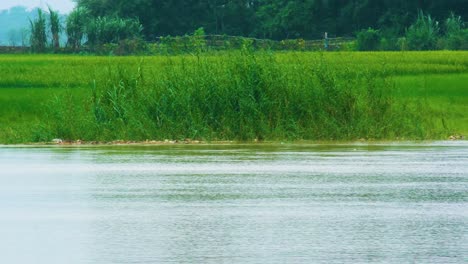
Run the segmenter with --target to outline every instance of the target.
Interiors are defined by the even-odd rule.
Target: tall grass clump
[[[369,51],[378,50],[381,40],[381,33],[377,30],[370,28],[366,29],[368,30],[363,30],[358,33],[357,36],[357,49],[360,51]]]
[[[60,17],[58,11],[54,11],[49,5],[48,7],[49,13],[49,17],[50,29],[52,36],[52,45],[55,52],[57,52],[60,47],[60,31],[61,33]]]
[[[445,48],[453,50],[468,50],[468,29],[465,28],[465,24],[460,16],[455,16],[452,12],[450,17],[446,19],[445,24],[445,43],[446,41]]]
[[[71,11],[66,20],[66,27],[67,43],[67,47],[74,51],[79,51],[82,45],[83,40],[85,36],[86,30],[86,24],[90,19],[89,12],[86,8],[78,7]]]
[[[30,25],[31,33],[30,38],[31,48],[33,52],[44,52],[46,48],[47,43],[46,28],[46,19],[41,9],[38,9],[38,17],[34,21],[30,20]]]
[[[430,122],[423,117],[424,104],[418,104],[396,97],[392,81],[383,74],[378,75],[370,71],[362,70],[357,71],[350,67],[337,68],[322,55],[305,61],[294,58],[299,54],[292,54],[287,63],[278,61],[278,57],[268,52],[252,52],[247,46],[240,51],[213,56],[207,55],[166,57],[161,65],[155,68],[141,60],[133,70],[117,66],[109,66],[106,75],[93,82],[89,97],[84,98],[79,106],[74,106],[71,99],[65,95],[55,99],[54,107],[49,108],[50,116],[47,126],[51,137],[74,139],[107,141],[116,140],[177,139],[230,140],[250,141],[255,140],[351,140],[363,138],[372,139],[427,138],[433,133]]]
[[[412,50],[435,50],[437,46],[437,40],[439,36],[439,23],[429,15],[425,15],[422,11],[419,11],[417,20],[409,27],[406,33],[406,38],[408,43],[408,47]]]

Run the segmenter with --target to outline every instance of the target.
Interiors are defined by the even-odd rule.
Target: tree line
[[[468,14],[468,0],[311,0],[163,0],[141,0],[137,1],[115,0],[77,0],[77,8],[87,8],[92,16],[117,16],[125,18],[138,18],[143,26],[143,34],[148,40],[158,36],[187,34],[197,28],[203,27],[207,34],[221,34],[282,40],[283,39],[313,39],[322,38],[324,31],[333,36],[352,36],[360,30],[370,28],[377,28],[396,35],[403,35],[408,27],[417,19],[419,10],[431,15],[437,20],[442,20],[446,18],[453,12],[457,15],[466,18]]]
[[[321,39],[327,31],[329,36],[343,36],[358,37],[354,50],[394,50],[409,49],[416,50],[439,49],[468,49],[468,32],[462,18],[467,16],[467,0],[420,0],[416,1],[388,0],[298,0],[294,1],[278,0],[144,0],[134,1],[112,0],[76,0],[78,6],[68,15],[63,28],[55,26],[57,17],[56,12],[49,8],[51,38],[53,48],[58,48],[57,39],[61,29],[68,36],[67,48],[79,51],[84,43],[89,48],[96,50],[107,44],[125,44],[137,49],[141,46],[137,40],[153,41],[162,36],[180,36],[190,34],[200,27],[205,34],[230,35],[278,40],[293,39]],[[31,44],[34,50],[41,51],[45,49],[45,19],[40,13],[38,18],[31,22]]]

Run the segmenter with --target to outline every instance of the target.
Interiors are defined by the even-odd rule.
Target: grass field
[[[219,53],[164,57],[107,57],[48,55],[0,55],[0,143],[19,143],[48,141],[54,138],[95,141],[128,140],[200,139],[205,140],[265,140],[269,141],[290,140],[354,140],[363,138],[381,140],[424,139],[444,139],[452,135],[468,135],[468,52],[443,52],[315,53],[258,53],[235,51]]]

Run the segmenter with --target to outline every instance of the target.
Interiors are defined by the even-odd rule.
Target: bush
[[[446,49],[455,50],[468,50],[468,29],[464,29],[464,23],[460,16],[456,16],[452,13],[450,17],[445,21],[445,36],[444,45]]]
[[[439,31],[439,25],[436,20],[432,19],[430,15],[426,15],[420,10],[416,22],[409,27],[406,33],[406,38],[409,50],[435,50],[437,46],[437,42]]]
[[[355,51],[357,50],[357,46],[356,41],[347,41],[349,42],[344,42],[340,47],[340,51]]]
[[[116,17],[98,17],[90,22],[86,28],[88,40],[88,44],[92,47],[95,47],[104,44],[117,44],[123,40],[137,39],[141,37],[141,33],[143,29],[139,21],[134,19],[124,19]]]
[[[144,40],[136,38],[134,39],[125,39],[120,41],[117,50],[115,50],[114,54],[117,55],[126,55],[145,54],[148,50],[148,46],[147,44]]]
[[[46,20],[41,9],[38,9],[38,17],[36,20],[32,21],[30,19],[31,34],[30,38],[31,48],[33,52],[44,52],[46,48],[47,41],[46,32]]]
[[[78,7],[73,10],[68,16],[66,20],[66,32],[68,40],[67,41],[67,47],[77,52],[81,47],[85,32],[86,24],[89,18],[89,12],[86,8]]]
[[[380,45],[381,39],[381,35],[379,31],[371,28],[368,28],[370,29],[360,31],[357,35],[357,47],[359,51],[369,51],[378,50]]]
[[[446,48],[452,50],[468,50],[468,29],[463,29],[465,30],[461,30],[458,34],[451,35],[447,37],[446,44]]]
[[[379,48],[380,50],[389,51],[395,51],[400,50],[400,46],[398,44],[398,32],[393,29],[385,29],[380,31],[382,32],[380,33],[381,37]]]
[[[400,51],[406,51],[410,48],[408,48],[408,43],[406,38],[404,37],[402,37],[397,39],[397,46]]]
[[[455,16],[454,13],[451,13],[450,17],[445,21],[445,35],[447,36],[457,34],[461,32],[464,26],[464,24],[460,16]]]
[[[206,34],[203,27],[201,27],[194,31],[193,35],[189,37],[189,44],[191,48],[192,49],[198,54],[204,51],[206,51],[207,47],[205,36]]]
[[[282,40],[280,43],[281,49],[286,50],[304,50],[305,48],[305,41],[302,39],[288,39],[286,40]]]

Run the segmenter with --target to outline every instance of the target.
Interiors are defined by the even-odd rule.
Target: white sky
[[[29,8],[40,7],[42,6],[45,10],[47,8],[47,4],[49,4],[50,5],[52,9],[61,11],[59,12],[62,13],[67,13],[72,10],[75,5],[76,4],[71,1],[73,0],[0,0],[0,10],[8,9],[14,6],[25,6]]]

